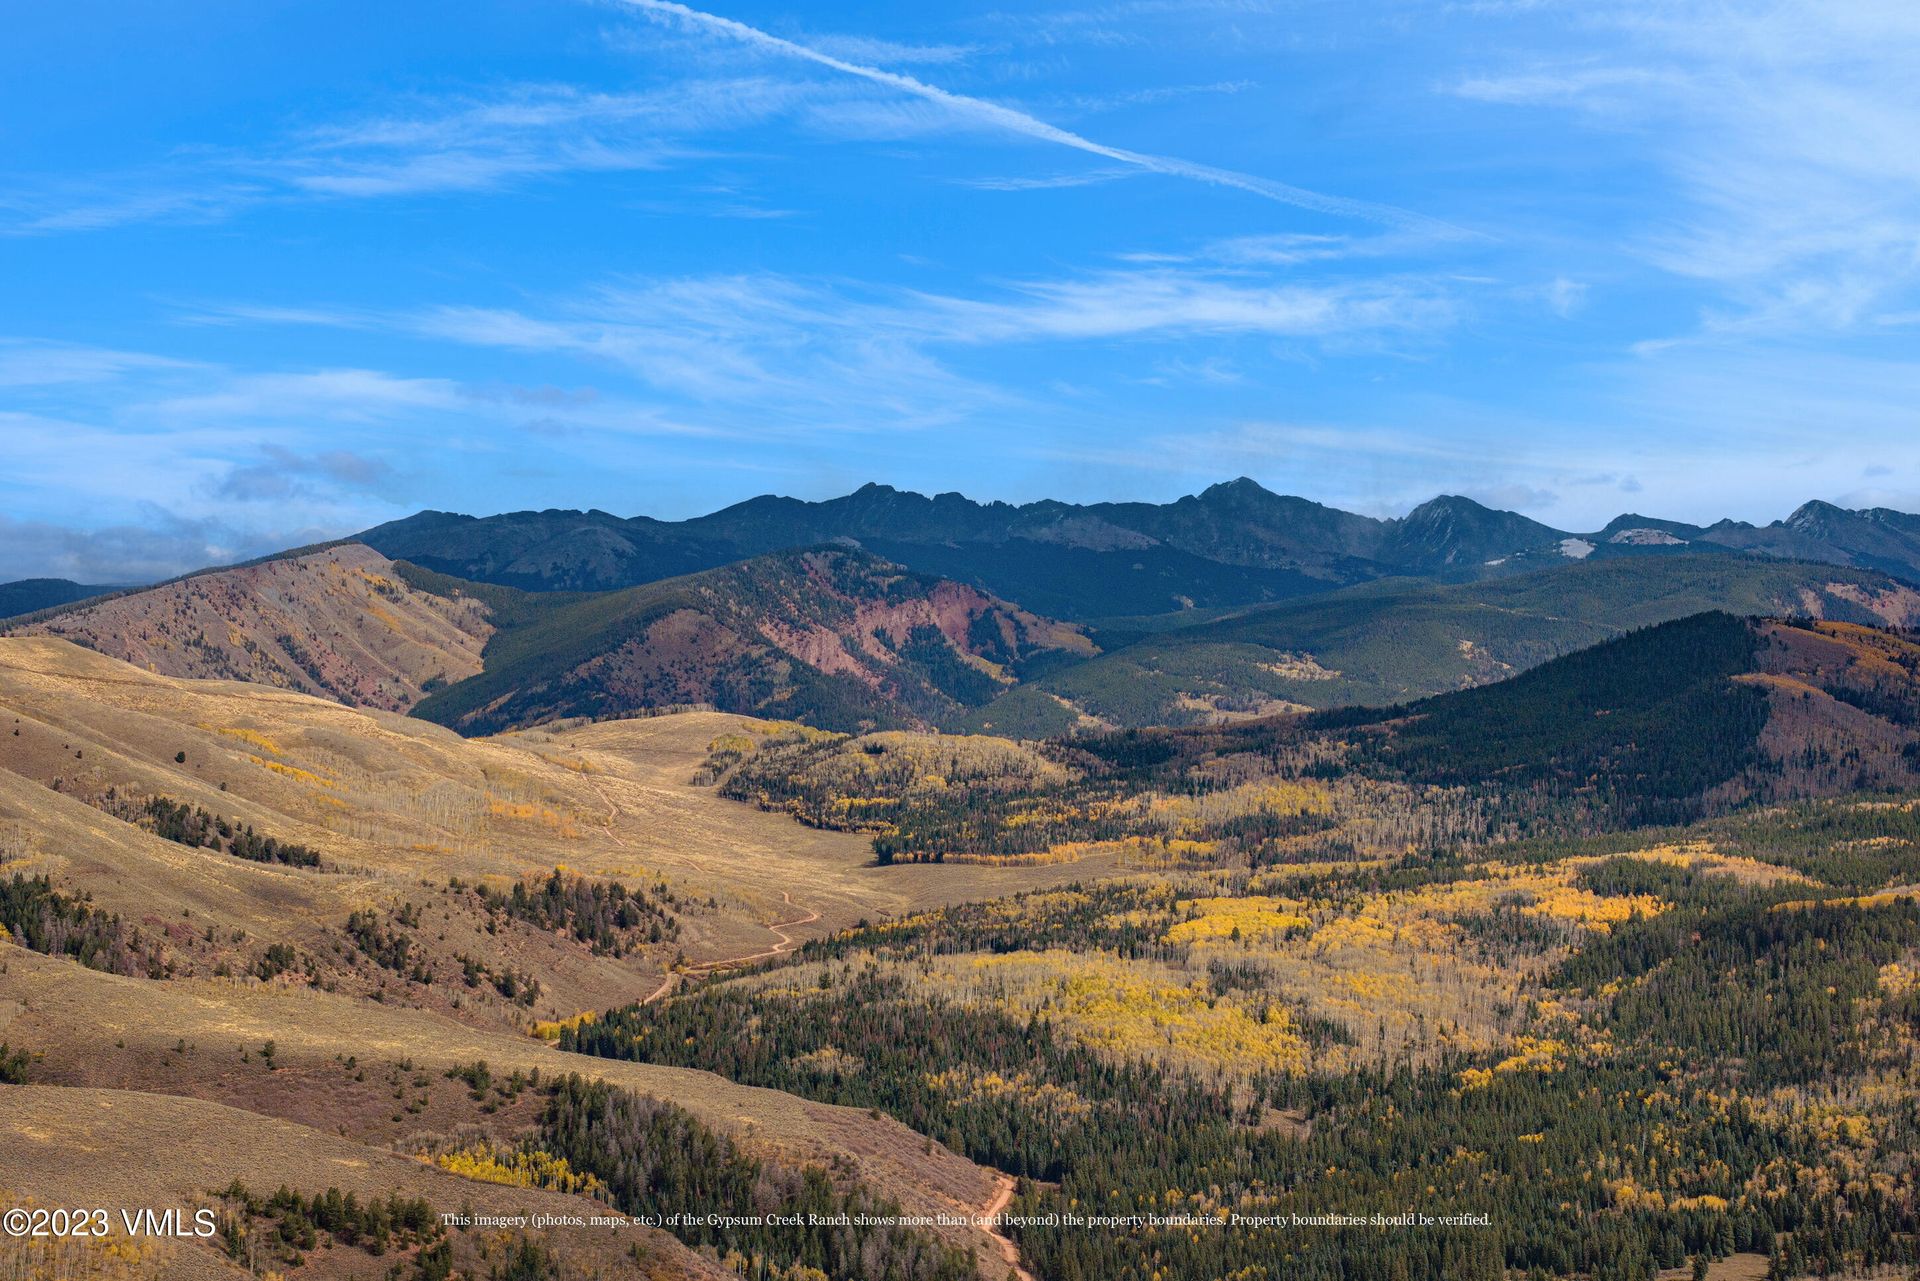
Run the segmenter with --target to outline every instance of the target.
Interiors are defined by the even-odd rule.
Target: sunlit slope
[[[702,573],[564,602],[529,614],[488,644],[483,674],[434,693],[415,714],[473,734],[579,717],[607,718],[645,709],[695,704],[840,728],[938,725],[994,697],[1040,666],[1085,657],[1095,650],[1078,628],[1045,619],[965,584],[914,572],[856,548],[833,546],[761,556]],[[440,589],[455,580],[412,574],[413,580]]]
[[[34,1080],[54,1086],[124,1088],[244,1102],[247,1109],[330,1130],[345,1094],[340,1061],[349,1055],[366,1065],[408,1062],[432,1080],[446,1069],[483,1060],[498,1074],[539,1069],[543,1076],[573,1072],[673,1102],[751,1151],[797,1164],[849,1161],[859,1177],[916,1212],[935,1213],[984,1203],[991,1185],[987,1173],[901,1125],[862,1110],[811,1102],[777,1091],[736,1085],[705,1072],[620,1062],[562,1053],[533,1038],[479,1030],[430,1012],[358,1001],[335,994],[221,980],[153,981],[105,974],[0,943],[0,1038],[35,1054]],[[361,1124],[367,1140],[399,1141],[421,1124],[408,1115],[394,1123],[377,1114]],[[273,1067],[261,1061],[260,1048],[274,1042]]]
[[[442,1213],[469,1207],[482,1215],[606,1215],[608,1207],[573,1195],[472,1181],[425,1162],[310,1127],[205,1100],[113,1089],[24,1086],[0,1091],[0,1166],[10,1194],[48,1206],[112,1206],[115,1227],[120,1207],[188,1207],[212,1204],[211,1194],[239,1181],[263,1195],[283,1186],[310,1195],[333,1187],[367,1201],[397,1196],[422,1199]],[[720,1281],[733,1275],[658,1230],[637,1227],[612,1231],[557,1231],[548,1238],[574,1261],[651,1281]],[[211,1243],[191,1238],[152,1244],[138,1274],[170,1279],[243,1278],[254,1275]],[[341,1250],[314,1264],[317,1276],[383,1275],[388,1261]]]
[[[962,866],[891,876],[857,835],[808,830],[724,800],[691,780],[717,738],[761,730],[742,717],[692,714],[468,740],[428,723],[259,686],[165,678],[51,638],[0,639],[0,843],[10,876],[47,876],[58,892],[90,900],[138,935],[139,958],[122,969],[204,975],[294,968],[311,982],[447,1010],[490,1025],[516,1025],[618,1003],[651,991],[679,958],[698,964],[753,953],[778,941],[768,924],[819,915],[794,931],[801,937],[871,918],[1001,890]],[[662,935],[641,926],[622,956],[560,938],[548,924],[496,919],[465,885],[500,891],[556,872],[651,895]],[[319,866],[287,866],[162,837],[151,806],[178,806],[308,852]],[[1021,874],[1018,884],[1042,884],[1066,875],[1064,868]]]
[[[361,544],[345,544],[236,568],[213,571],[79,605],[19,625],[18,634],[59,636],[157,673],[186,677],[235,679],[328,697],[356,706],[404,711],[429,689],[477,674],[483,645],[494,629],[484,605],[474,598],[434,595],[412,587],[395,573],[393,562]]]

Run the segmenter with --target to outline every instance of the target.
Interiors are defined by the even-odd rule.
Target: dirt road
[[[806,915],[771,924],[765,927],[778,938],[778,942],[771,948],[749,954],[691,965],[685,968],[686,973],[710,974],[781,954],[792,949],[795,941],[786,929],[819,921],[821,913],[810,910]],[[681,976],[681,971],[669,971],[656,989],[642,1000],[640,1004],[652,1003],[666,996],[676,985]],[[783,891],[783,902],[789,906],[794,906],[789,892]]]
[[[996,1243],[1003,1259],[1018,1281],[1037,1281],[1036,1277],[1022,1264],[1018,1246],[996,1226],[988,1226],[983,1229]],[[999,1173],[996,1182],[995,1193],[984,1208],[983,1216],[989,1218],[998,1215],[1011,1203],[1017,1184],[1013,1177]]]

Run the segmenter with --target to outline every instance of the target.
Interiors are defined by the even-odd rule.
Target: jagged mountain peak
[[[1830,520],[1861,514],[1852,512],[1824,500],[1815,499],[1803,504],[1787,517],[1783,523],[1788,526],[1810,532],[1821,527]]]

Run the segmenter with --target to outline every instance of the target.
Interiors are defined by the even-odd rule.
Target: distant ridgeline
[[[428,512],[367,531],[360,540],[414,569],[411,584],[485,601],[498,634],[487,645],[484,676],[458,692],[438,688],[418,713],[469,732],[688,701],[844,731],[926,727],[1033,739],[1108,728],[1209,724],[1294,710],[1397,703],[1496,680],[1635,628],[1709,610],[1897,625],[1920,623],[1920,518],[1886,511],[1849,512],[1816,502],[1767,527],[1728,522],[1706,527],[1626,515],[1589,534],[1559,530],[1458,497],[1440,497],[1393,521],[1353,515],[1239,480],[1169,504],[975,503],[953,493],[930,498],[874,485],[825,503],[766,497],[679,523],[588,512],[526,512],[483,518]],[[817,594],[797,558],[804,549],[868,567]],[[876,617],[905,591],[925,599],[912,626]],[[878,592],[874,565],[887,561],[910,570]]]
[[[0,583],[0,620],[6,620],[87,599],[124,589],[110,586],[92,586],[63,579],[42,578]]]
[[[843,732],[937,729],[1031,740],[1157,726],[1210,726],[1298,711],[1391,706],[1494,682],[1640,627],[1707,611],[1899,626],[1920,624],[1920,517],[1808,504],[1782,523],[1699,526],[1627,515],[1592,533],[1570,533],[1457,497],[1439,497],[1397,520],[1378,520],[1275,494],[1243,479],[1169,504],[974,503],[953,493],[929,498],[876,486],[822,504],[766,497],[681,523],[558,510],[476,518],[428,511],[336,543],[62,605],[78,584],[15,584],[17,603],[40,608],[12,622],[15,632],[57,636],[167,675],[245,680],[430,719],[468,734],[701,705]]]
[[[1749,803],[1920,785],[1920,645],[1906,635],[1854,624],[1757,622],[1709,612],[1653,627],[1554,660],[1500,683],[1387,708],[1355,708],[1211,727],[1112,731],[1028,746],[982,737],[932,741],[890,734],[851,738],[798,733],[745,744],[752,750],[716,769],[725,794],[822,826],[870,832],[881,860],[1054,860],[1105,848],[1160,862],[1262,866],[1301,860],[1358,857],[1457,843],[1682,822]]]
[[[387,555],[462,578],[536,590],[610,590],[670,578],[763,554],[847,539],[925,573],[966,581],[1042,614],[1080,620],[1272,601],[1385,577],[1412,576],[1452,582],[1499,576],[1577,560],[1642,559],[1681,554],[1755,554],[1920,575],[1920,517],[1882,509],[1848,511],[1816,501],[1765,527],[1726,520],[1707,527],[1627,514],[1590,533],[1564,531],[1457,496],[1438,496],[1399,519],[1381,520],[1270,492],[1244,477],[1172,503],[976,503],[954,492],[930,498],[876,484],[824,503],[765,496],[679,523],[577,511],[520,512],[481,518],[430,511],[368,530],[357,539]]]

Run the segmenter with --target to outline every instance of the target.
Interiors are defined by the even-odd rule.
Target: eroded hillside
[[[494,630],[479,600],[422,593],[396,575],[393,562],[361,544],[345,544],[310,553],[206,573],[71,608],[19,627],[14,634],[57,636],[162,675],[238,680],[331,698],[352,706],[405,711],[429,690],[477,674],[483,645]]]
[[[487,650],[484,674],[427,698],[417,714],[471,734],[577,717],[608,718],[646,709],[694,704],[839,728],[927,727],[983,704],[1045,663],[1085,657],[1095,650],[1080,629],[1045,619],[963,584],[912,572],[856,549],[836,547],[764,556],[686,578],[590,596],[549,611],[505,633]]]

